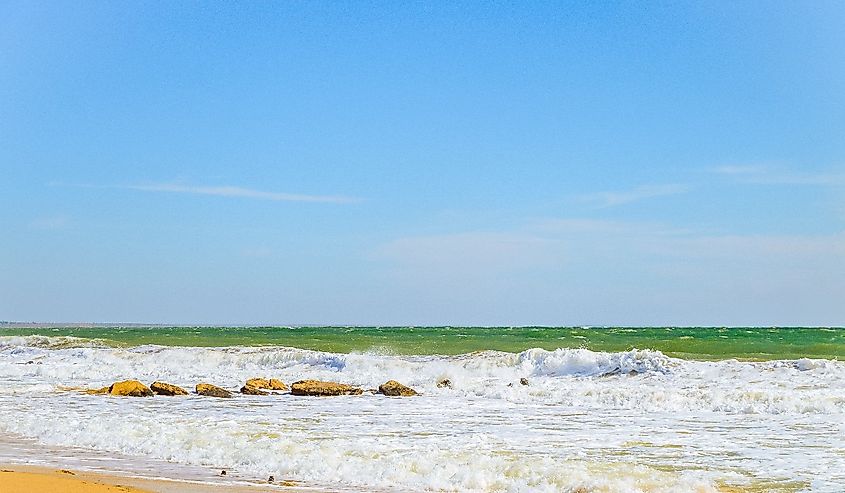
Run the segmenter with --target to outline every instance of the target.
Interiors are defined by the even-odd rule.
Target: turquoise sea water
[[[595,351],[617,352],[633,349],[654,349],[673,357],[702,360],[718,360],[731,358],[754,361],[806,358],[845,359],[845,328],[784,328],[762,327],[734,328],[702,327],[648,327],[642,328],[592,327],[296,327],[167,327],[161,326],[99,327],[49,327],[0,329],[0,335],[14,336],[39,335],[55,337],[64,336],[99,340],[119,348],[147,344],[172,346],[218,347],[274,345],[341,353],[375,351],[401,355],[453,355],[485,350],[496,350],[516,353],[528,349],[586,348]]]

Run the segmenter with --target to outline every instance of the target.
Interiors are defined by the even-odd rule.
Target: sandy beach
[[[46,467],[13,464],[0,466],[0,492],[5,493],[187,493],[255,493],[273,491],[300,492],[306,490],[281,483],[275,486],[219,484],[177,480],[140,478],[114,474],[97,473],[77,470],[57,469]]]
[[[0,493],[53,493],[57,492],[68,493],[219,493],[223,492],[240,493],[253,493],[274,491],[297,492],[310,491],[302,488],[292,488],[284,484],[273,486],[242,486],[213,484],[155,479],[132,478],[115,475],[31,466],[10,465],[12,466],[0,466]],[[738,487],[719,487],[719,493],[742,493],[746,492]]]
[[[67,470],[54,470],[38,468],[21,468],[17,467],[13,469],[0,469],[0,491],[7,493],[45,493],[49,492],[82,493],[148,493],[154,490],[141,489],[127,485],[121,478],[102,475],[82,474]]]

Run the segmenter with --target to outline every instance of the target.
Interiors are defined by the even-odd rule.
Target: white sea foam
[[[46,444],[77,446],[186,463],[228,467],[258,475],[273,474],[331,488],[339,486],[409,490],[516,491],[679,492],[712,492],[719,481],[742,484],[765,481],[782,491],[794,490],[841,492],[845,487],[842,433],[845,429],[845,364],[827,360],[756,362],[701,362],[673,359],[657,351],[595,352],[584,349],[529,350],[516,354],[488,351],[455,356],[396,356],[382,353],[339,354],[282,347],[190,348],[155,346],[113,348],[96,341],[34,337],[0,337],[0,405],[4,406],[0,430],[38,439]],[[234,389],[253,376],[270,376],[289,381],[310,378],[341,381],[371,388],[392,378],[417,388],[423,395],[412,400],[368,396],[319,399],[239,396],[230,400],[199,398],[122,399],[61,391],[72,386],[99,387],[120,379],[162,380],[188,387],[204,380]],[[438,379],[450,379],[453,388],[437,387]]]

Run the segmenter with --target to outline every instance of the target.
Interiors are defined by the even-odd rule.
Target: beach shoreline
[[[196,467],[148,459],[94,451],[73,447],[57,447],[42,445],[30,439],[0,432],[0,493],[133,493],[255,493],[284,491],[291,493],[327,491],[295,484],[281,478],[274,484],[262,484],[262,480],[240,475],[237,471],[227,470],[227,476],[220,476],[218,471],[209,467]]]
[[[314,490],[292,487],[265,485],[225,484],[195,481],[188,481],[170,478],[145,478],[115,473],[95,472],[76,469],[58,469],[42,466],[15,464],[0,464],[0,490],[4,493],[53,493],[57,492],[70,493],[221,493],[225,492],[244,493],[276,492],[282,490],[296,493]]]
[[[123,478],[97,474],[81,473],[68,470],[56,470],[42,467],[11,465],[1,465],[0,470],[0,489],[5,493],[44,493],[60,491],[68,493],[152,493],[152,490],[140,489],[130,485]]]

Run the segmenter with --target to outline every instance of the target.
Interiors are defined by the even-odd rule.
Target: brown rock
[[[452,388],[452,384],[451,380],[445,378],[440,380],[436,384],[438,388]]]
[[[283,382],[277,379],[269,379],[269,386],[267,387],[271,390],[281,391],[285,391],[289,390],[288,386]]]
[[[268,395],[268,392],[263,391],[251,386],[247,385],[244,385],[240,390],[241,394],[252,395],[259,395],[261,396]]]
[[[160,395],[169,396],[184,395],[188,395],[188,392],[178,386],[162,382],[156,381],[151,384],[150,388],[155,394]]]
[[[147,386],[136,380],[127,380],[120,382],[116,382],[109,387],[109,394],[117,396],[146,397],[155,395]]]
[[[523,377],[524,378],[520,378],[520,384],[524,386],[528,386],[529,384],[529,382],[527,378]]]
[[[256,389],[266,389],[280,391],[284,391],[288,390],[288,386],[283,382],[277,379],[251,378],[246,381],[245,386],[252,387]]]
[[[232,396],[231,392],[220,387],[213,385],[205,383],[201,383],[196,385],[196,393],[200,395],[213,397],[226,398],[231,398]]]
[[[266,379],[262,378],[251,378],[246,381],[245,386],[253,387],[257,389],[266,388],[270,388],[270,381]]]
[[[99,395],[102,394],[108,394],[110,391],[110,386],[106,386],[99,389],[86,389],[85,392],[87,394]]]
[[[341,383],[319,381],[315,380],[304,380],[296,382],[291,385],[291,392],[293,395],[308,396],[326,396],[349,395],[358,395],[364,392],[360,388]]]
[[[415,396],[419,394],[415,390],[400,383],[394,380],[391,380],[379,386],[379,393],[380,393],[386,396]]]

